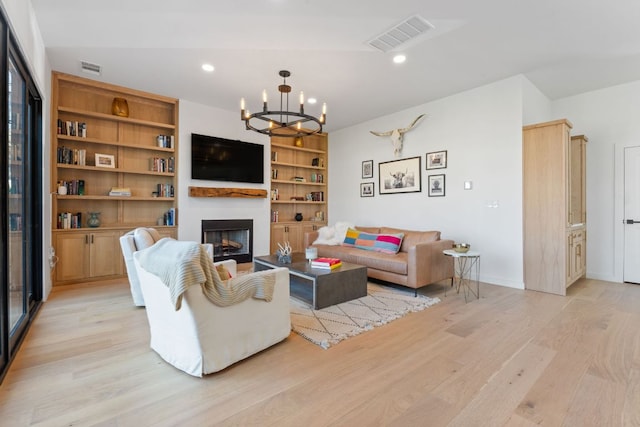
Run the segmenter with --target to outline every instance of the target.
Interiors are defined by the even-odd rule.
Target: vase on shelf
[[[129,110],[127,101],[123,98],[119,97],[114,97],[112,104],[112,114],[117,116],[124,117],[129,117]]]
[[[296,213],[294,218],[295,218],[296,221],[301,221],[303,220],[303,216],[302,213]]]
[[[91,228],[96,228],[100,226],[100,212],[88,212],[89,217],[87,221],[87,226]]]

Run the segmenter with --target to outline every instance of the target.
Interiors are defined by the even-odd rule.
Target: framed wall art
[[[383,162],[379,162],[379,194],[389,194],[415,192],[421,192],[421,157],[414,157],[412,158]]]
[[[428,197],[441,197],[445,196],[445,174],[440,174],[438,175],[428,175]]]
[[[360,197],[374,197],[374,182],[369,182],[365,183],[361,183],[360,186]]]
[[[447,168],[447,152],[445,149],[444,151],[432,152],[426,154],[426,170],[434,169]]]
[[[364,179],[369,178],[373,178],[373,160],[362,161],[362,178]]]

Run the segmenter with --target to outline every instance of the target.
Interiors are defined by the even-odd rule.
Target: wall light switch
[[[464,189],[467,190],[471,190],[473,185],[472,182],[473,181],[465,181],[464,184]]]

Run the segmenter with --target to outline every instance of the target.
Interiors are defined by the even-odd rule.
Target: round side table
[[[443,250],[444,255],[454,257],[454,283],[458,294],[462,287],[465,298],[466,303],[469,294],[473,294],[479,300],[479,284],[480,262],[480,253],[476,251],[469,251],[464,253],[458,252],[452,249]],[[475,281],[475,292],[473,285]],[[445,289],[445,297],[446,295],[446,287]]]

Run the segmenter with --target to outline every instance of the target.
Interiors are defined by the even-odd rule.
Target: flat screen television
[[[238,140],[231,140],[223,138],[192,133],[191,138],[191,175],[192,179],[256,183],[264,183],[264,145],[246,142]]]

